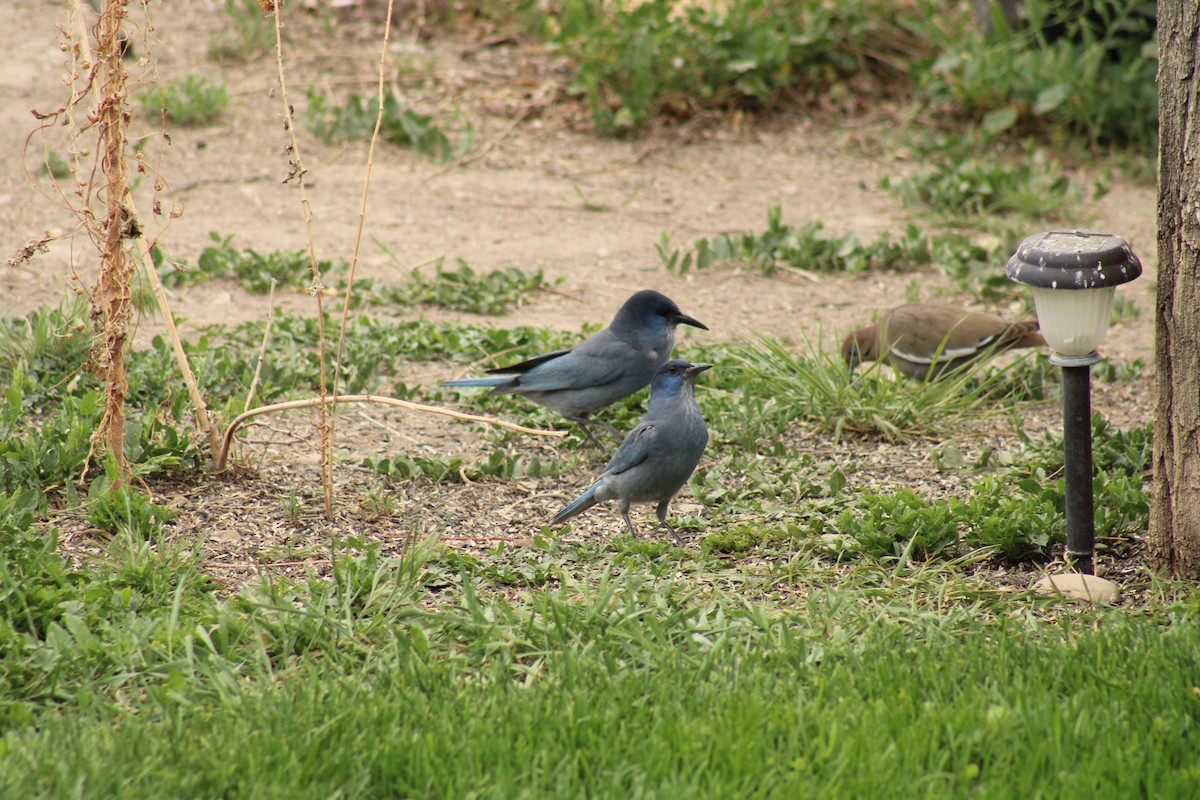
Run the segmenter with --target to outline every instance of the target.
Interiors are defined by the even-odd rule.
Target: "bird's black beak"
[[[684,324],[706,330],[710,330],[707,326],[694,318],[681,312],[672,315],[667,319],[674,324]]]
[[[712,368],[713,364],[701,363],[692,363],[685,371],[685,376],[690,378],[695,376],[702,372]]]

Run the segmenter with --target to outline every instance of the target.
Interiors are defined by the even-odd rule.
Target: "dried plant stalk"
[[[305,224],[312,279],[310,290],[316,301],[317,311],[319,347],[319,393],[322,400],[319,406],[320,462],[326,520],[333,520],[333,470],[334,464],[332,438],[333,432],[327,404],[324,400],[328,398],[326,325],[323,304],[324,287],[315,248],[311,209],[308,199],[305,178],[306,170],[303,166],[299,145],[295,132],[294,110],[289,100],[283,57],[281,7],[282,3],[268,3],[260,1],[264,9],[273,12],[276,38],[275,47],[278,78],[285,119],[285,128],[289,137],[289,171],[284,183],[296,180]]]
[[[127,74],[122,61],[119,33],[125,10],[121,0],[105,0],[99,22],[98,60],[101,94],[94,115],[99,121],[101,141],[101,166],[104,176],[104,189],[98,194],[107,207],[101,229],[101,261],[99,277],[92,293],[92,317],[96,338],[89,367],[105,383],[105,405],[102,419],[92,438],[92,454],[109,454],[116,460],[122,479],[128,475],[128,464],[124,449],[125,425],[125,398],[128,392],[126,354],[129,324],[132,317],[131,285],[133,270],[122,243],[140,233],[125,203],[128,192],[128,171],[125,158],[129,114],[127,104]]]
[[[389,49],[393,10],[393,0],[388,0],[387,12],[379,61],[377,85],[378,108],[375,122],[369,145],[358,222],[343,302],[336,356],[333,383],[333,394],[337,396],[340,386],[340,376],[350,308],[353,300],[353,291],[366,218],[374,156],[383,119],[386,81],[386,57]],[[329,437],[321,445],[329,451],[323,454],[323,459],[333,462],[333,451],[336,435],[337,407],[334,403],[329,420]]]
[[[149,244],[140,234],[137,241],[143,266],[164,320],[176,359],[192,402],[198,424],[209,441],[212,452],[215,456],[222,441],[220,433],[213,425],[207,411],[207,405],[199,389],[198,383],[191,368],[170,308],[166,293],[152,259]],[[135,224],[138,219],[131,195],[126,195],[127,209]]]
[[[214,471],[220,472],[225,468],[233,436],[245,421],[259,415],[287,410],[334,404],[370,402],[398,406],[409,410],[446,416],[456,419],[483,423],[506,428],[526,434],[553,437],[566,437],[567,431],[554,431],[530,428],[490,417],[466,413],[439,407],[415,403],[385,396],[371,395],[348,395],[323,398],[311,398],[263,406],[246,411],[233,420],[226,431],[223,444],[214,461]]]

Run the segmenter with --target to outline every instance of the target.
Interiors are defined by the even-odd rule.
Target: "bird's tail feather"
[[[443,382],[441,386],[452,387],[497,387],[511,383],[513,380],[512,376],[494,376],[490,377],[483,377],[452,380]]]
[[[1016,348],[1045,346],[1046,342],[1039,330],[1038,320],[1025,320],[1012,324],[1005,333],[1003,337],[1003,346]]]
[[[599,481],[590,486],[587,490],[558,513],[553,519],[551,524],[558,524],[567,520],[579,514],[597,504],[599,501],[596,497],[596,491],[603,484]]]

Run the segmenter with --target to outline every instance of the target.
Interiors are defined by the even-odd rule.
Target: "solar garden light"
[[[1031,288],[1041,332],[1053,351],[1049,362],[1062,368],[1062,387],[1066,504],[1066,559],[1068,566],[1082,573],[1093,574],[1095,539],[1091,426],[1090,367],[1101,359],[1097,349],[1107,333],[1116,286],[1136,279],[1142,272],[1141,264],[1124,239],[1113,234],[1076,231],[1054,231],[1032,235],[1023,240],[1007,263],[1006,276]]]

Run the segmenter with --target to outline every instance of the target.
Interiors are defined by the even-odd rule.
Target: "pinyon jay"
[[[682,312],[676,303],[657,291],[643,290],[632,295],[618,311],[609,326],[573,348],[558,350],[510,366],[487,370],[490,376],[447,381],[441,385],[452,387],[490,387],[492,395],[516,393],[554,409],[568,419],[578,423],[593,442],[600,445],[588,427],[589,415],[643,388],[670,357],[674,344],[676,324],[684,324],[707,330],[707,326]]]
[[[694,395],[696,376],[713,365],[674,359],[662,366],[652,379],[648,411],[637,427],[628,434],[599,478],[579,497],[559,512],[552,520],[553,524],[562,523],[598,503],[613,499],[618,500],[618,509],[633,536],[638,534],[628,514],[632,503],[656,502],[658,519],[677,541],[682,542],[666,518],[670,502],[694,471],[705,449],[709,435]]]
[[[961,367],[978,358],[1012,348],[1046,345],[1035,319],[1011,323],[994,316],[949,305],[930,303],[909,303],[891,310],[877,323],[860,329],[847,336],[842,344],[842,355],[851,370],[861,362],[878,361],[894,364],[904,375],[917,378],[935,377],[944,371]]]

